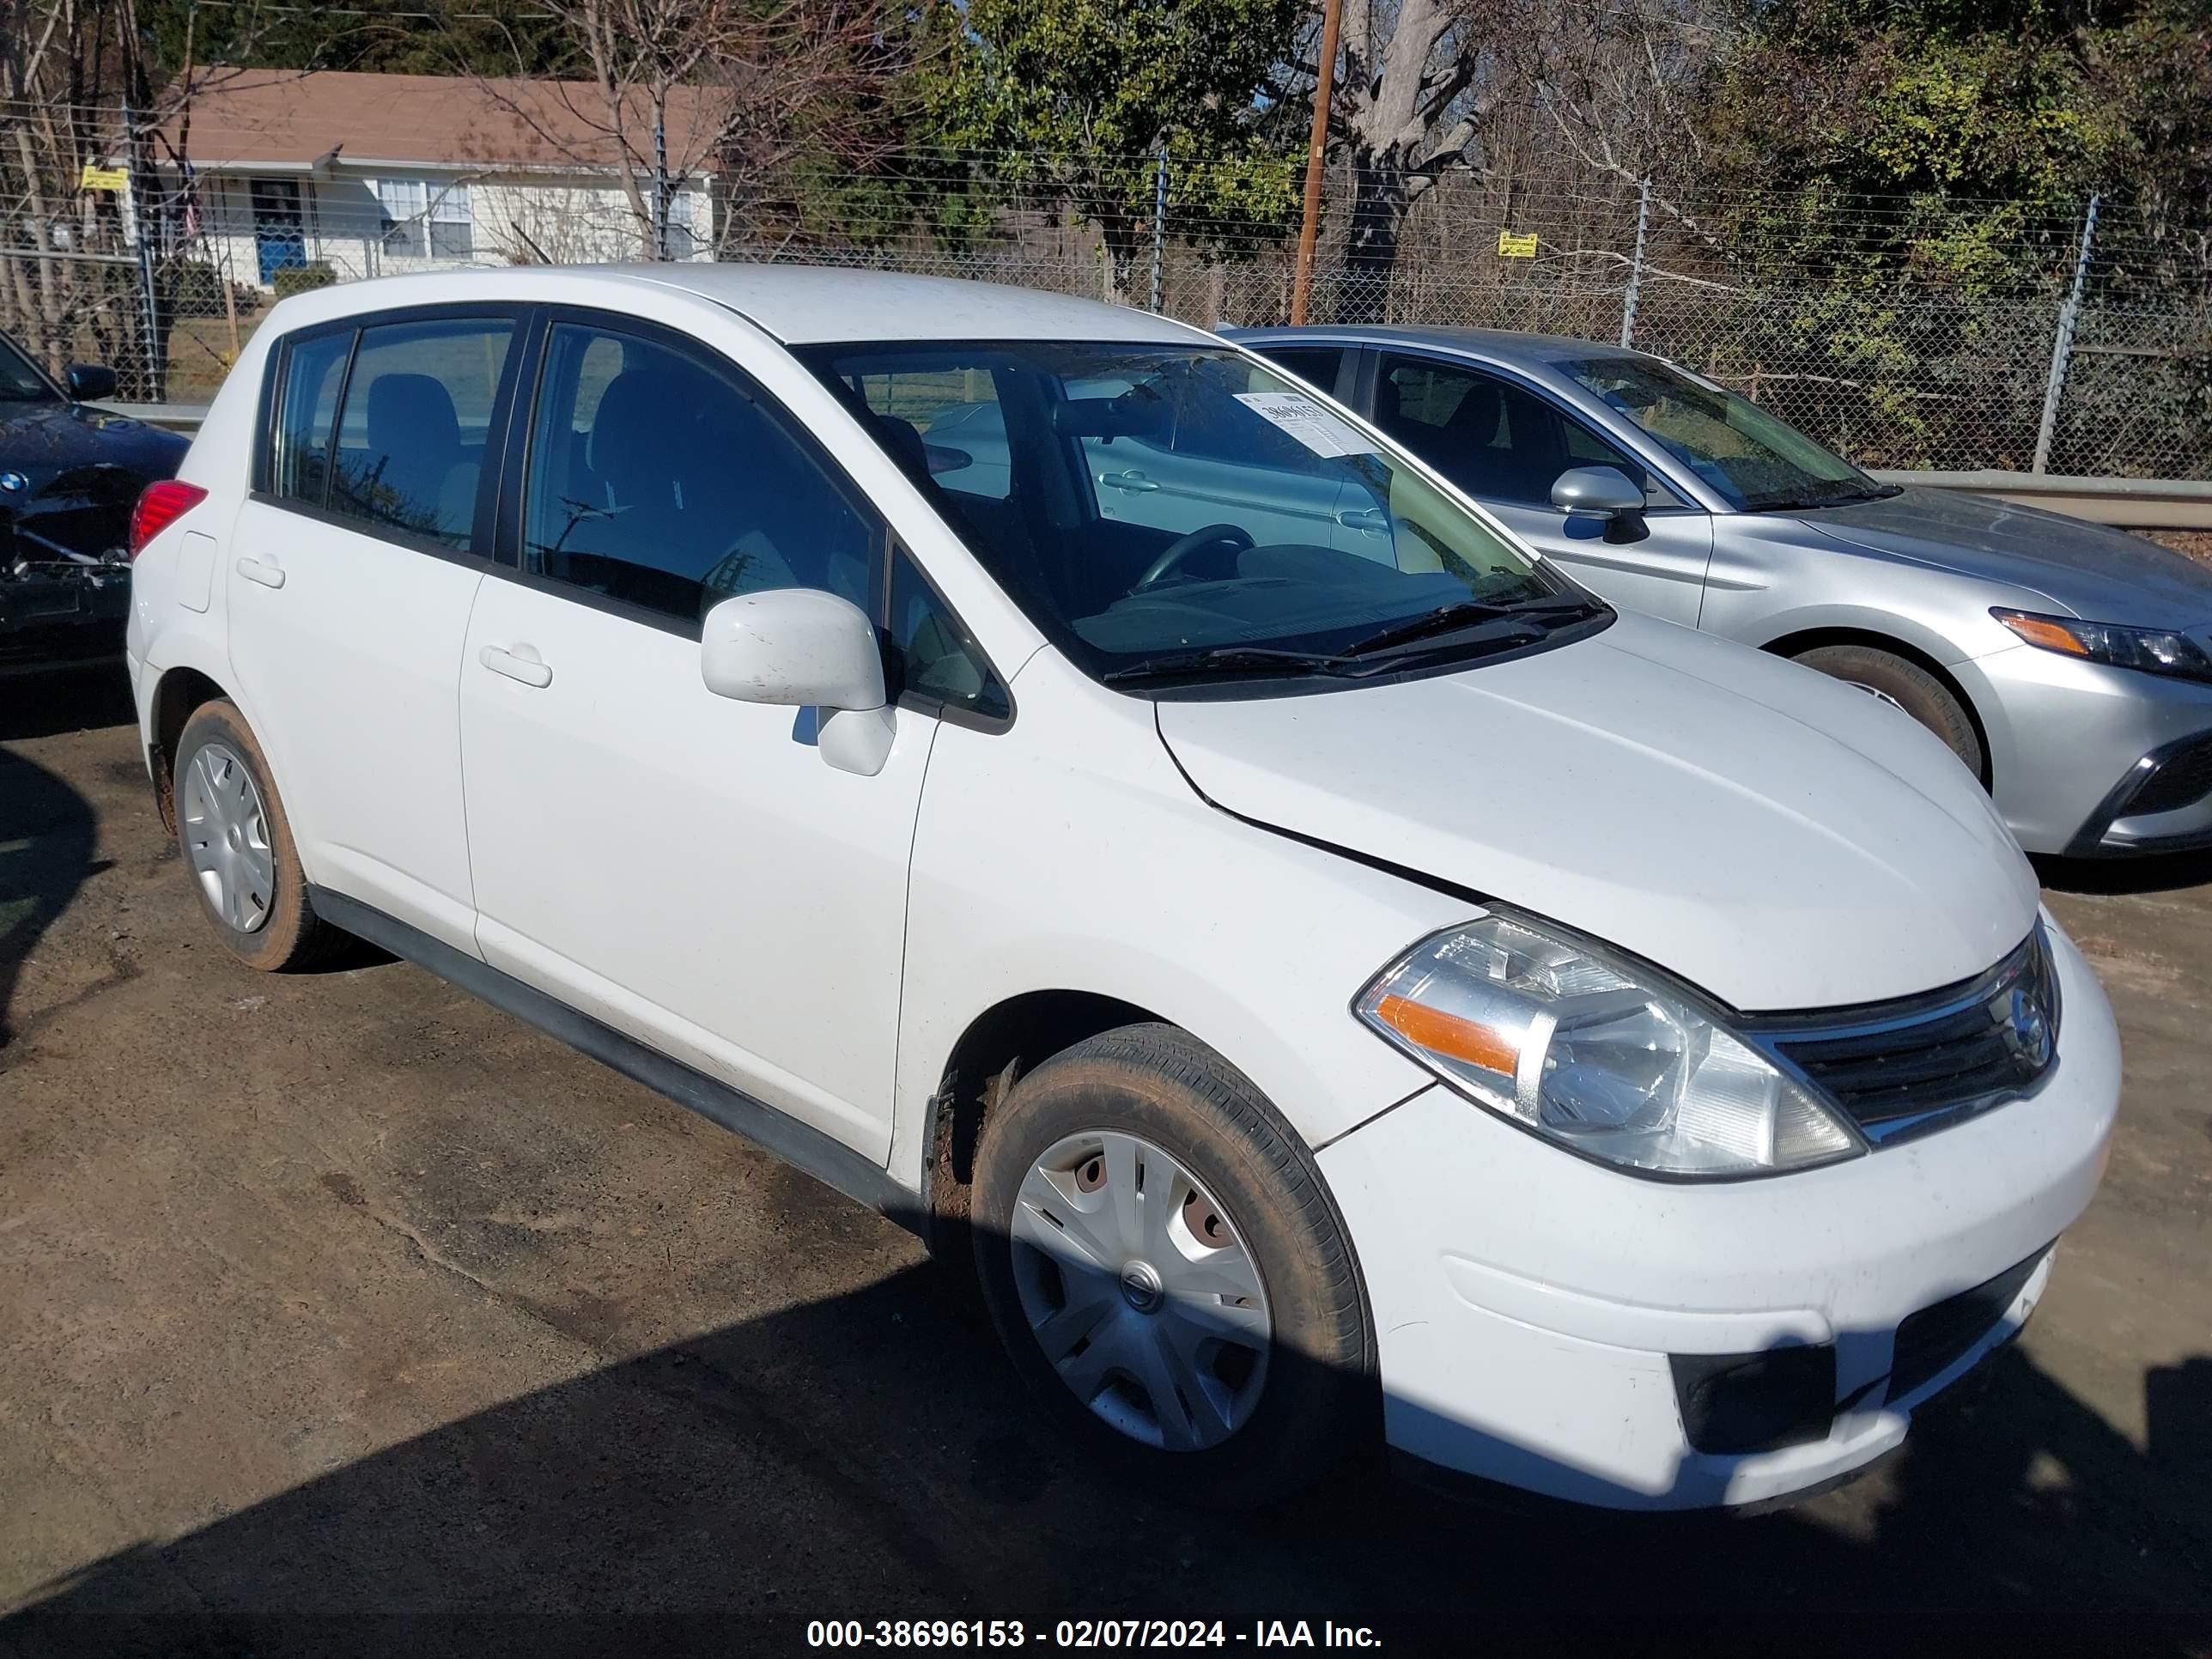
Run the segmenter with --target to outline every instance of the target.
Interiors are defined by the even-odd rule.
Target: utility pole
[[[1308,319],[1321,202],[1322,173],[1340,24],[1340,0],[1325,0],[1322,37],[1317,63],[1313,116],[1304,184],[1303,219],[1297,251],[1290,320],[1293,325],[1303,325]]]

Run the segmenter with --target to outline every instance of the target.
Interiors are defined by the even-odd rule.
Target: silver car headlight
[[[2113,666],[2195,680],[2212,680],[2212,658],[2190,635],[2173,630],[2127,626],[1993,608],[1991,616],[2024,641],[2038,647]]]
[[[1859,1155],[1866,1146],[1838,1115],[1726,1028],[1684,988],[1600,946],[1527,919],[1499,914],[1429,937],[1375,977],[1353,1006],[1361,1020],[1459,1091],[1511,1121],[1588,1157],[1649,1175],[1729,1179],[1802,1169]]]

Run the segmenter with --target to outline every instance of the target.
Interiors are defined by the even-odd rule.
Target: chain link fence
[[[2177,228],[2105,203],[2084,245],[2089,206],[2039,211],[2005,203],[1718,190],[1560,162],[1542,178],[1382,179],[1330,169],[1310,320],[1509,329],[1636,345],[1739,389],[1833,448],[1869,466],[2186,479],[2212,479],[2212,223]],[[60,208],[0,202],[0,325],[47,362],[106,362],[132,401],[204,402],[276,298],[305,286],[467,264],[637,260],[658,245],[672,258],[803,261],[965,277],[1147,305],[1204,326],[1287,321],[1294,274],[1298,164],[1154,157],[977,156],[914,151],[860,174],[796,167],[776,177],[618,181],[482,169],[389,178],[366,161],[319,175],[260,178],[248,161],[195,173],[157,167],[121,185],[63,192]]]

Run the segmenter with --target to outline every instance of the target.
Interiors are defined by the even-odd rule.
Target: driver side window
[[[1615,466],[1645,491],[1649,506],[1680,507],[1680,500],[1616,446],[1520,385],[1456,364],[1415,357],[1389,356],[1379,366],[1376,422],[1480,501],[1540,507],[1550,507],[1552,488],[1561,473],[1576,466]]]
[[[696,627],[706,610],[733,595],[787,586],[827,590],[872,613],[880,531],[763,400],[745,396],[721,370],[655,341],[585,324],[559,324],[550,331],[532,435],[524,520],[525,568],[542,575]]]

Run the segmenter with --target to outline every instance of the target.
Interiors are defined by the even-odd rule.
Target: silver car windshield
[[[1746,398],[1648,358],[1603,356],[1560,362],[1555,366],[1634,422],[1735,507],[1747,511],[1812,508],[1899,494],[1897,486],[1884,485]]]
[[[805,347],[799,355],[848,404],[1042,631],[1090,673],[1119,681],[1362,675],[1421,658],[1526,647],[1605,613],[1603,606],[1435,487],[1402,453],[1361,431],[1335,409],[1239,352],[1206,344],[1012,341]]]

